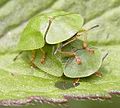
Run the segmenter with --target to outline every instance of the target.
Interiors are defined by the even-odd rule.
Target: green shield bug
[[[36,49],[40,49],[42,54],[42,57],[40,54],[41,60],[39,61],[43,64],[45,61],[46,56],[45,58],[46,52],[43,50],[46,43],[52,46],[58,44],[56,49],[54,53],[59,52],[64,55],[69,56],[75,57],[76,60],[74,61],[78,64],[81,64],[81,60],[79,56],[75,54],[77,53],[75,52],[70,52],[72,51],[67,52],[65,51],[61,51],[61,48],[65,47],[65,46],[74,41],[84,32],[85,32],[93,28],[98,26],[99,25],[94,26],[91,28],[87,30],[83,29],[82,28],[84,21],[83,17],[79,14],[68,12],[60,11],[57,11],[53,12],[40,14],[31,18],[27,25],[21,34],[21,36],[18,45],[18,50],[24,51],[25,50],[32,50],[33,52],[31,62],[33,64],[35,57],[35,51]],[[85,49],[89,51],[93,51],[92,50],[88,48],[86,37],[85,39],[82,46],[83,46],[83,49]],[[68,76],[65,70],[65,75],[69,77],[69,74]],[[63,74],[61,73],[59,76],[60,76]],[[43,68],[45,67],[40,67]]]
[[[62,47],[57,48],[59,49],[63,47],[71,41],[76,40],[77,34],[79,32],[83,31],[85,30],[81,30],[82,26],[84,22],[84,21],[81,15],[73,13],[61,11],[57,11],[55,12],[47,13],[38,15],[34,17],[31,19],[30,20],[25,28],[21,34],[20,40],[18,44],[18,49],[23,51],[24,50],[30,50],[41,49],[43,56],[41,59],[41,63],[44,63],[45,56],[45,52],[42,49],[45,45],[46,43],[49,44],[59,44],[64,42],[68,40],[70,40],[62,45]],[[64,54],[70,55],[71,56],[75,56],[75,53],[65,52],[66,53],[61,52]],[[32,55],[33,59],[31,61],[35,60],[34,59],[34,55],[33,57]],[[56,50],[59,51],[60,53],[60,50]],[[73,38],[74,37],[76,38]]]
[[[73,50],[76,54],[77,56],[75,57],[80,57],[81,61],[82,61],[81,65],[77,65],[75,62],[77,59],[73,57],[70,58],[62,57],[63,61],[64,65],[65,63],[63,70],[64,68],[64,75],[67,77],[71,78],[75,78],[74,83],[73,81],[73,85],[76,85],[78,82],[80,77],[81,78],[91,76],[92,74],[96,74],[95,75],[100,77],[101,75],[101,73],[99,71],[100,68],[104,59],[105,59],[108,54],[106,51],[103,51],[98,48],[91,46],[89,47],[94,50],[94,53],[93,54],[88,52],[88,51],[82,48],[83,41],[79,40],[76,40],[65,47],[64,46],[63,51],[68,51],[68,52]]]
[[[57,44],[67,40],[74,36],[81,28],[83,24],[83,18],[78,14],[68,13],[70,12],[57,11],[59,12],[45,13],[47,14],[38,15],[32,18],[27,25],[21,35],[21,36],[20,40],[18,44],[18,48],[21,50],[31,50],[38,49],[44,47],[45,43],[52,44]]]

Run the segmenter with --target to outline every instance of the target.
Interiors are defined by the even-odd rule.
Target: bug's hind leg
[[[42,56],[40,60],[40,63],[43,64],[45,63],[46,55],[45,51],[41,48],[40,51],[41,49],[42,55]]]

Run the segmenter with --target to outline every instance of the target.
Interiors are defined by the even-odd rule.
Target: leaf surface
[[[106,99],[111,98],[111,94],[120,94],[120,65],[119,67],[120,61],[119,57],[120,51],[120,13],[120,0],[86,0],[82,1],[78,0],[49,0],[35,0],[34,2],[31,0],[11,0],[7,1],[3,0],[0,3],[1,7],[0,8],[0,55],[0,102],[1,105],[16,105],[29,103],[33,100],[45,102],[61,103],[66,101],[72,98],[77,99]],[[29,60],[25,61],[20,57],[13,63],[13,59],[17,54],[17,52],[14,52],[22,31],[26,25],[25,21],[28,21],[31,17],[44,11],[50,11],[53,10],[63,10],[70,11],[76,13],[80,13],[85,19],[85,23],[84,28],[89,28],[99,23],[100,27],[95,29],[88,32],[88,38],[89,44],[96,47],[108,52],[108,56],[104,61],[99,71],[102,73],[102,77],[97,77],[94,75],[84,78],[80,80],[80,84],[76,87],[72,87],[72,79],[64,78],[57,78],[51,75],[47,74],[41,70],[35,69],[31,69],[29,64]]]

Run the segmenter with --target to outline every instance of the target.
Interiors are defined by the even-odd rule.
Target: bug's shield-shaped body
[[[67,40],[76,34],[81,28],[83,24],[83,18],[78,14],[69,13],[65,13],[64,15],[55,16],[55,17],[52,22],[51,26],[46,36],[46,42],[49,44],[55,44],[60,43]]]
[[[58,11],[49,13],[41,14],[40,14],[36,16],[31,19],[30,20],[25,28],[21,34],[20,40],[18,44],[18,49],[21,50],[31,50],[38,49],[44,47],[45,43],[47,42],[49,44],[55,44],[60,43],[70,38],[76,34],[81,28],[83,24],[83,17],[82,19],[81,15],[67,12],[61,11]],[[51,21],[51,25],[50,23]],[[48,27],[49,25],[49,29]]]

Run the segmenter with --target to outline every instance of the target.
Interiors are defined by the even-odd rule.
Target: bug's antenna
[[[99,27],[99,25],[94,25],[96,26],[93,26],[86,31],[88,31],[93,29],[97,27]]]
[[[17,61],[15,60],[24,52],[22,51],[18,53],[18,56],[17,54],[13,60],[13,61]]]
[[[106,37],[106,39],[108,39],[110,35],[109,32]]]
[[[107,52],[102,59],[103,62],[107,56],[108,56],[109,52]]]

